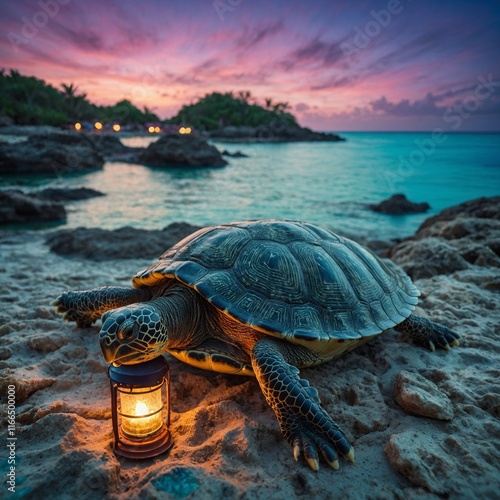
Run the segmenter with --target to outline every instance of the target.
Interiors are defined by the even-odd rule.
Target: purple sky
[[[171,116],[183,105],[213,91],[250,90],[261,104],[266,97],[288,102],[301,124],[323,130],[431,130],[438,127],[447,130],[500,130],[500,1],[416,0],[355,1],[341,0],[276,1],[242,0],[148,0],[144,1],[0,0],[0,67],[39,77],[56,86],[73,83],[93,101],[100,104],[111,104],[126,97],[139,106],[147,105],[163,118]]]

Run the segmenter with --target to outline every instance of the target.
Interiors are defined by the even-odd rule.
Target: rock
[[[469,218],[490,219],[500,220],[500,196],[496,196],[492,197],[483,197],[465,202],[445,209],[438,214],[426,219],[421,225],[417,231],[417,234],[423,230],[440,222],[446,221],[450,221],[465,217]]]
[[[39,198],[48,199],[52,201],[71,201],[87,199],[101,196],[105,196],[105,194],[99,191],[89,188],[82,187],[73,189],[65,188],[48,188],[41,190],[32,192],[30,194]]]
[[[7,394],[7,388],[12,385],[15,386],[15,396],[17,402],[21,402],[36,392],[51,386],[58,381],[56,378],[43,376],[40,372],[23,369],[13,370],[7,367],[0,376],[0,387],[3,394]]]
[[[226,150],[225,150],[220,153],[224,156],[226,156],[236,158],[242,158],[247,157],[249,156],[239,151],[232,153]]]
[[[402,267],[414,279],[427,278],[440,274],[448,274],[469,269],[471,266],[500,268],[500,197],[492,197],[473,200],[447,209],[438,214],[427,219],[420,227],[415,235],[402,241],[382,254],[389,257]]]
[[[456,271],[468,269],[469,265],[465,259],[459,254],[453,246],[437,238],[427,238],[423,240],[402,242],[390,251],[390,255],[391,259],[404,269],[407,274],[414,280],[425,278],[429,278],[441,274],[449,274]]]
[[[62,255],[77,255],[90,259],[99,261],[108,259],[153,258],[158,257],[183,238],[201,228],[185,223],[174,223],[161,230],[148,230],[125,227],[114,230],[105,230],[98,228],[78,228],[74,230],[59,230],[52,233],[46,238],[46,242],[52,252]]]
[[[139,155],[145,151],[145,148],[139,147],[129,147],[123,144],[119,138],[113,134],[102,133],[92,138],[97,148],[106,161],[118,161],[134,163],[138,162]]]
[[[215,146],[210,145],[203,139],[194,135],[166,134],[157,141],[151,144],[144,152],[139,155],[139,161],[148,165],[167,167],[170,166],[190,166],[219,167],[227,165],[227,163]]]
[[[431,381],[419,374],[406,371],[401,371],[397,376],[394,388],[394,398],[399,405],[409,414],[442,420],[452,420],[454,415],[452,404],[448,397]]]
[[[63,221],[66,219],[66,211],[63,205],[50,201],[41,200],[26,194],[19,190],[0,190],[0,224],[12,224]]]
[[[13,125],[13,120],[8,116],[4,115],[0,115],[0,127],[5,127]]]
[[[376,204],[369,205],[369,208],[376,212],[393,215],[401,215],[425,212],[430,209],[430,205],[427,203],[417,203],[411,202],[402,194],[395,194],[388,199]]]
[[[70,173],[102,168],[104,160],[94,143],[87,135],[78,133],[44,133],[30,135],[26,141],[14,143],[0,143],[0,174],[51,174],[59,176]]]
[[[336,134],[311,131],[311,129],[287,123],[283,121],[276,120],[268,124],[255,127],[247,126],[227,126],[211,132],[209,137],[228,142],[284,142],[321,141],[336,142],[346,140]]]
[[[443,453],[442,449],[431,436],[418,435],[412,431],[407,431],[400,434],[392,434],[384,450],[392,467],[414,484],[426,488],[435,494],[448,496],[449,492],[446,479],[456,472],[452,458]]]

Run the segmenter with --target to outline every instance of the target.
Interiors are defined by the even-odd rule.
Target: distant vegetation
[[[74,84],[64,84],[58,89],[38,78],[23,76],[16,69],[7,73],[0,68],[0,114],[10,117],[16,124],[35,125],[51,125],[58,126],[94,120],[106,123],[117,122],[123,125],[130,124],[144,124],[150,122],[160,122],[159,117],[146,107],[142,110],[133,105],[129,100],[123,100],[112,106],[98,106],[89,101],[85,93],[80,93]],[[256,127],[262,125],[268,125],[279,120],[280,124],[297,125],[295,117],[289,113],[290,105],[285,102],[275,102],[267,97],[262,105],[256,103],[250,92],[243,91],[236,93],[231,92],[223,93],[214,92],[206,95],[193,104],[183,106],[176,116],[163,122],[194,127],[199,130],[214,130],[228,125]]]
[[[88,101],[85,93],[79,93],[77,87],[72,84],[62,84],[59,90],[39,78],[23,76],[14,69],[8,73],[0,69],[0,115],[5,115],[11,118],[16,124],[33,125],[52,125],[57,126],[69,124],[79,121],[89,121],[98,120],[104,122],[119,122],[123,124],[143,124],[149,122],[159,122],[159,117],[146,108],[142,111],[127,100],[123,100],[112,106],[98,106]]]
[[[176,116],[166,122],[171,123],[176,123],[189,125],[201,130],[214,130],[228,125],[239,126],[252,126],[267,125],[277,120],[290,125],[296,125],[296,118],[288,112],[290,104],[280,102],[274,103],[272,99],[266,97],[264,106],[256,104],[249,91],[236,93],[231,92],[223,93],[214,92],[206,95],[197,102],[193,104],[183,106]]]

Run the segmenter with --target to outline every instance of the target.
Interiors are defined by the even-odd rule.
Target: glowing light
[[[161,129],[159,128],[161,127],[158,126],[154,127],[154,129],[155,133],[159,133]]]
[[[149,125],[148,130],[150,133],[154,133],[155,131],[155,127],[151,126],[150,127]]]
[[[144,416],[148,414],[148,409],[147,404],[141,401],[138,401],[136,404],[135,411],[135,415],[139,417],[140,417]]]
[[[100,122],[95,122],[94,126],[97,130],[101,130],[103,127],[102,123]]]
[[[76,130],[81,130],[82,126],[80,123],[76,123],[75,122],[74,127]]]
[[[179,133],[182,134],[190,134],[192,131],[191,127],[182,127],[179,129]]]
[[[121,409],[122,413],[122,429],[129,437],[141,437],[153,434],[161,428],[163,424],[162,413],[163,403],[161,397],[161,385],[158,385],[153,392],[144,393],[138,392],[134,392],[127,394],[121,394],[121,399],[122,405]]]
[[[113,124],[112,129],[117,132],[120,131],[121,127],[119,124]]]

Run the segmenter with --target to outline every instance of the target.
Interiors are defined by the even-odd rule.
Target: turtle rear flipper
[[[137,302],[145,301],[151,299],[151,292],[147,289],[140,289],[108,286],[85,291],[64,292],[50,304],[56,307],[56,313],[61,314],[64,320],[76,322],[77,326],[82,328],[89,327],[103,315],[106,311]]]
[[[394,327],[398,331],[402,332],[411,338],[416,343],[425,347],[428,347],[431,351],[435,351],[435,346],[448,350],[452,347],[459,345],[460,335],[447,327],[443,325],[434,322],[426,318],[412,314],[405,321]]]
[[[287,362],[291,361],[299,365],[304,362],[300,355],[300,350],[291,349],[289,345],[275,339],[265,338],[258,341],[254,347],[252,354],[252,363],[254,371],[267,401],[275,412],[284,436],[292,447],[295,461],[302,453],[310,466],[314,471],[319,469],[319,450],[327,463],[334,469],[339,469],[338,454],[344,455],[349,461],[354,462],[354,451],[341,429],[321,406],[317,391],[309,385],[308,381],[298,378],[299,370]]]

